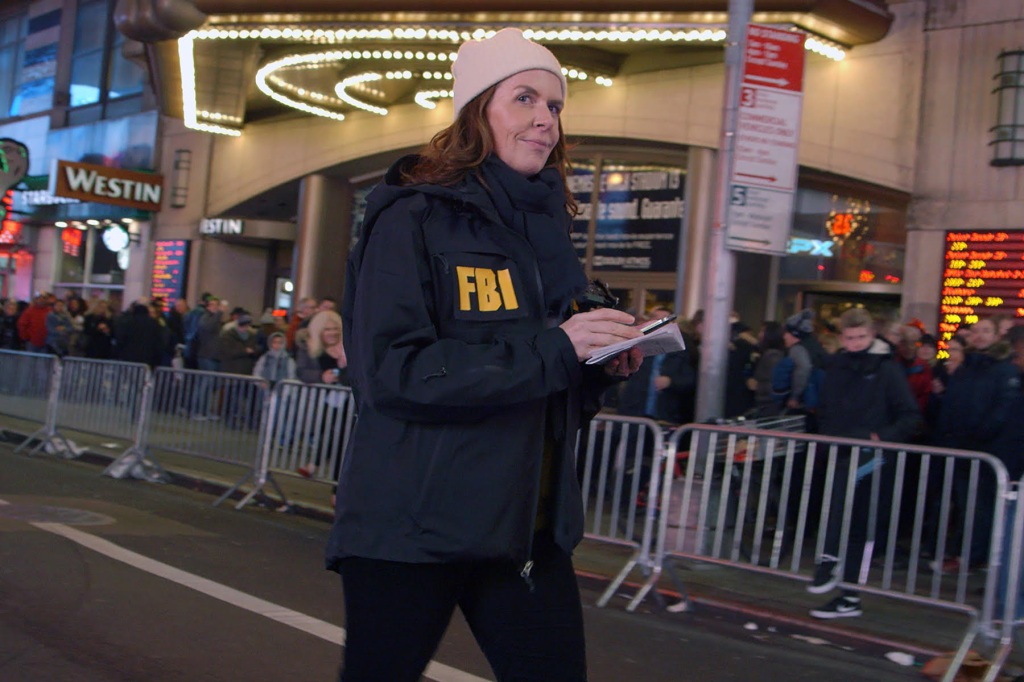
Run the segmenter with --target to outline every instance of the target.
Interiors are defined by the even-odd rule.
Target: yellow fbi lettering
[[[516,310],[519,306],[509,269],[495,271],[487,268],[464,266],[456,266],[459,289],[459,309],[464,312],[473,310],[474,293],[477,305],[476,310],[483,312],[493,312],[501,309]]]

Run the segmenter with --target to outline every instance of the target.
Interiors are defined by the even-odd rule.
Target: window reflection
[[[105,105],[109,101],[142,94],[144,80],[144,73],[141,67],[124,56],[126,38],[114,28],[112,14],[114,0],[84,0],[79,4],[76,24],[69,98],[71,107],[83,107],[96,104]],[[108,117],[133,112],[121,106],[110,108],[103,106],[103,116]],[[76,122],[80,117],[72,112],[70,122]]]
[[[20,115],[16,91],[18,80],[18,76],[22,70],[24,55],[24,44],[27,21],[25,15],[0,20],[0,117]]]
[[[788,256],[782,259],[780,277],[781,281],[830,281],[893,284],[900,284],[903,280],[906,236],[905,211],[895,206],[865,198],[802,188],[797,191]]]

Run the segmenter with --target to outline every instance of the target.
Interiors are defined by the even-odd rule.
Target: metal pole
[[[705,421],[723,416],[729,341],[729,316],[732,309],[735,283],[735,254],[726,248],[726,235],[729,200],[728,185],[732,167],[747,27],[753,12],[753,0],[730,0],[728,30],[725,58],[725,94],[716,178],[715,203],[709,256],[708,285],[702,336],[696,414],[697,421]]]

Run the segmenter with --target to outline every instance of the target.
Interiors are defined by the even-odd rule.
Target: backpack
[[[771,381],[772,393],[780,403],[785,403],[791,391],[792,383],[792,374],[795,367],[795,364],[792,358],[787,355],[776,363],[772,370]]]
[[[780,403],[785,403],[790,396],[792,388],[792,376],[795,364],[792,358],[787,355],[774,366],[771,379],[772,393]],[[821,391],[825,373],[821,367],[813,367],[803,394],[800,398],[800,402],[807,408],[812,409],[817,407],[820,401]]]

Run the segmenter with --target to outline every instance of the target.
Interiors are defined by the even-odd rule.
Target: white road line
[[[123,548],[106,540],[63,524],[34,521],[33,526],[42,530],[56,534],[103,555],[154,575],[179,584],[209,596],[336,644],[344,645],[345,629],[275,604],[179,569]],[[437,682],[489,682],[485,679],[432,660],[425,672],[426,677]],[[0,499],[0,505],[9,504]]]

